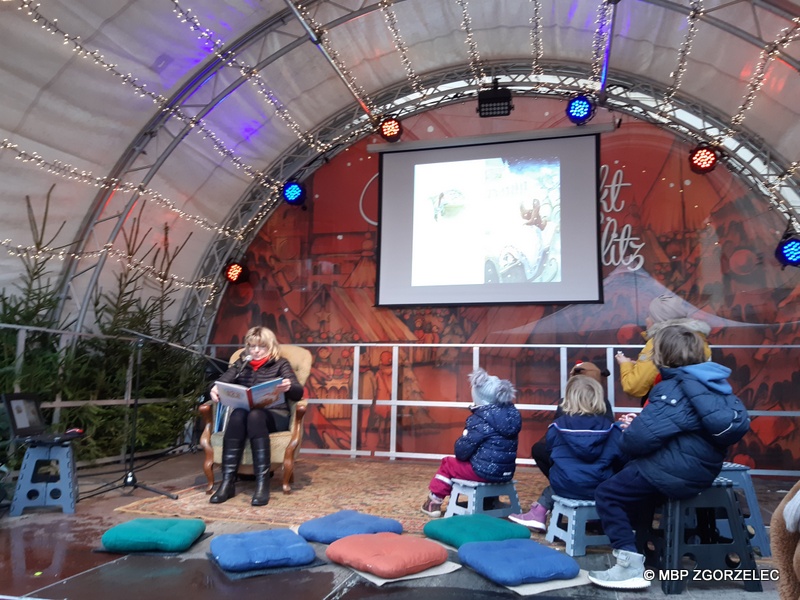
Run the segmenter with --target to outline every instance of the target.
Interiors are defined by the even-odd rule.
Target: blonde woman
[[[574,375],[568,380],[564,398],[561,404],[561,414],[549,426],[546,435],[547,450],[551,453],[552,465],[549,472],[550,485],[544,489],[538,501],[534,502],[527,513],[510,515],[508,519],[536,530],[545,531],[547,516],[554,506],[553,494],[568,498],[584,500],[594,500],[595,488],[624,465],[624,457],[619,445],[623,427],[612,422],[608,415],[603,388],[595,378],[585,375]]]
[[[210,503],[223,503],[235,495],[235,479],[243,453],[246,439],[250,441],[256,485],[251,504],[255,506],[265,506],[269,500],[269,473],[271,462],[269,433],[289,430],[290,414],[287,402],[301,400],[304,391],[288,361],[280,357],[280,346],[274,333],[266,327],[253,327],[247,331],[244,338],[245,348],[241,356],[217,381],[227,383],[233,383],[249,387],[277,378],[283,379],[276,389],[281,395],[279,401],[268,408],[254,407],[250,410],[239,408],[232,410],[223,436],[222,465],[222,482],[210,499]],[[209,391],[210,398],[215,402],[219,402],[219,394],[216,384]]]

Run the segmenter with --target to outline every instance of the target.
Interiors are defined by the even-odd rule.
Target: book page
[[[284,380],[281,378],[278,378],[259,384],[250,388],[250,396],[253,406],[262,408],[267,407],[278,402],[281,397],[281,393],[276,390],[277,386]]]
[[[243,408],[250,410],[252,407],[248,392],[248,388],[240,385],[217,381],[215,383],[219,395],[220,403],[233,408]]]

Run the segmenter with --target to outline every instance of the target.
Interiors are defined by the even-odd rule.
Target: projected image
[[[504,283],[534,283],[561,282],[561,177],[559,159],[493,158],[414,165],[411,276],[411,286],[444,286]]]

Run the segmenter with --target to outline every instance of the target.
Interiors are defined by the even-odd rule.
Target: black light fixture
[[[719,160],[719,154],[717,150],[708,144],[699,144],[690,152],[689,159],[690,167],[693,172],[700,174],[707,174],[714,170]]]
[[[223,272],[225,278],[229,284],[237,285],[246,282],[249,278],[249,271],[243,261],[237,260],[232,260],[225,265]]]
[[[387,117],[380,122],[379,129],[379,135],[386,141],[392,143],[399,141],[403,133],[403,129],[400,121],[393,117]]]
[[[592,119],[595,115],[597,103],[593,97],[585,94],[576,94],[569,99],[566,109],[566,115],[571,122],[577,125],[583,125]]]
[[[300,183],[293,179],[289,179],[284,185],[282,189],[282,194],[284,201],[288,204],[296,206],[302,206],[306,199],[306,190]]]
[[[514,108],[512,101],[512,95],[509,89],[499,87],[499,80],[495,78],[491,89],[478,91],[478,104],[477,111],[480,117],[487,117],[508,116]]]
[[[776,257],[783,269],[787,266],[800,267],[800,236],[790,222],[789,226],[777,246],[775,252]]]

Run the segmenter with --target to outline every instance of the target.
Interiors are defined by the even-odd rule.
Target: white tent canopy
[[[0,256],[0,288],[17,281],[23,268],[17,255],[30,256],[42,249],[63,260],[50,261],[54,276],[65,285],[60,319],[86,329],[94,293],[113,286],[116,274],[127,264],[143,274],[142,295],[157,294],[164,279],[180,290],[174,311],[196,315],[198,339],[219,294],[221,265],[247,245],[280,198],[280,187],[287,178],[306,176],[331,156],[371,131],[384,114],[403,116],[473,96],[495,79],[518,95],[567,97],[578,90],[600,93],[606,100],[597,117],[611,121],[610,108],[671,128],[687,138],[718,144],[727,163],[792,223],[800,206],[800,121],[796,99],[800,96],[800,3],[788,0],[341,0],[297,1],[257,0],[4,0],[0,2],[0,91],[2,95],[0,165],[5,253]],[[30,221],[48,227],[34,240]],[[168,265],[161,259],[183,246]],[[44,202],[52,185],[46,221]]]

